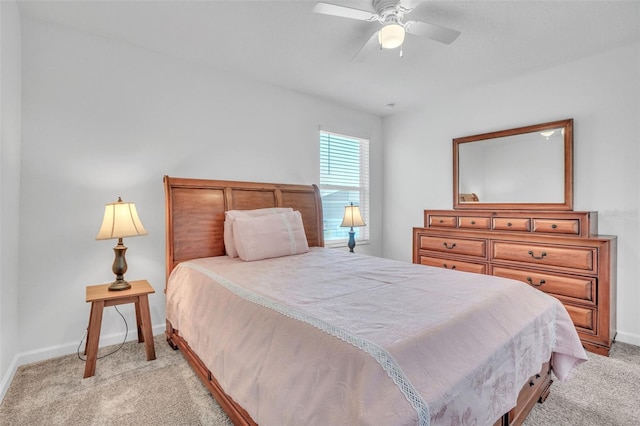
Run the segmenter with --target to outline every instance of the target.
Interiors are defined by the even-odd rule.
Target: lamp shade
[[[342,223],[340,226],[343,227],[357,227],[366,226],[363,220],[358,206],[354,206],[351,202],[351,206],[346,206]]]
[[[120,197],[116,203],[107,203],[105,206],[104,218],[100,229],[96,237],[97,240],[111,239],[147,235],[148,233],[143,226],[138,216],[134,202],[123,202]]]
[[[392,23],[386,25],[381,28],[378,34],[379,42],[382,48],[387,49],[393,49],[398,47],[402,45],[405,37],[405,30],[403,26],[397,23]]]

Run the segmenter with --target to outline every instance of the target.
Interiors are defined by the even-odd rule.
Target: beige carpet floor
[[[19,368],[0,407],[0,425],[92,425],[232,425],[228,419],[193,372],[179,351],[171,350],[162,334],[154,339],[157,360],[147,361],[144,345],[129,341],[117,352],[97,361],[96,375],[83,380],[85,363],[78,359],[77,355],[70,355],[23,366]],[[99,350],[99,357],[114,350],[114,346]]]
[[[565,384],[555,380],[551,388],[551,393],[544,403],[536,405],[523,425],[526,426],[640,426],[640,347],[616,342],[613,346],[610,357],[588,353],[589,360],[578,367],[570,381]]]
[[[216,404],[179,352],[168,348],[163,335],[155,337],[157,360],[146,362],[144,345],[131,342],[126,344],[116,353],[98,361],[95,377],[83,379],[84,364],[75,354],[20,367],[0,407],[0,425],[195,425],[230,425],[229,420]],[[579,368],[571,381],[565,384],[554,382],[550,396],[544,404],[537,404],[524,426],[636,426],[640,425],[640,347],[616,343],[610,358],[589,354],[590,360]],[[103,348],[100,355],[112,351],[115,347]]]

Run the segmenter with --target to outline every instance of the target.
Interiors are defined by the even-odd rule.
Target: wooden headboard
[[[164,176],[166,225],[166,278],[179,262],[197,258],[220,256],[225,255],[225,250],[223,236],[224,212],[228,210],[245,210],[272,207],[290,207],[301,212],[307,240],[310,247],[324,245],[322,205],[319,190],[316,185],[296,185],[182,178]]]

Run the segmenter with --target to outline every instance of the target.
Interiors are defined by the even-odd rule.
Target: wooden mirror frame
[[[525,210],[573,210],[573,119],[556,121],[499,131],[464,137],[453,139],[453,209],[470,210],[504,209]],[[464,203],[459,201],[459,149],[461,144],[469,143],[516,135],[542,131],[556,128],[563,128],[564,132],[564,203],[499,203],[471,202]]]

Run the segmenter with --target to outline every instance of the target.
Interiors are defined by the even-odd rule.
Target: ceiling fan
[[[434,24],[412,20],[403,21],[404,17],[418,6],[423,0],[372,0],[373,11],[369,11],[322,2],[316,3],[313,10],[316,13],[372,22],[376,21],[382,24],[381,28],[373,34],[352,59],[362,58],[377,48],[382,49],[392,49],[400,47],[400,56],[402,56],[402,47],[406,33],[424,37],[446,44],[450,44],[460,35],[459,31]]]

